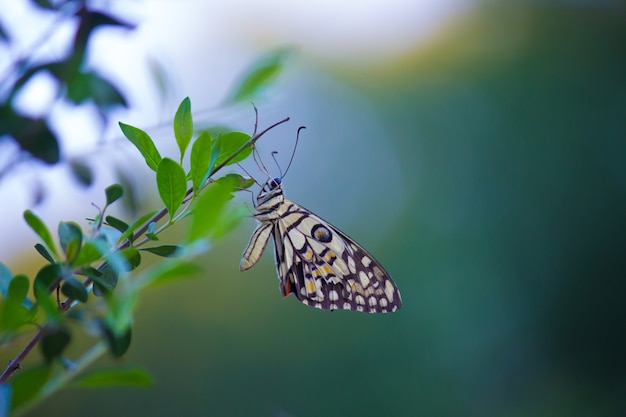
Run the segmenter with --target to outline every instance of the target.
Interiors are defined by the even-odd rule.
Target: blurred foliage
[[[34,59],[39,51],[44,50],[51,37],[49,33],[29,51],[19,51],[21,55],[3,75],[0,84],[0,138],[6,140],[10,138],[17,143],[22,150],[28,153],[31,157],[48,164],[55,164],[60,161],[61,149],[60,142],[50,124],[49,115],[34,118],[28,115],[22,114],[15,108],[15,100],[19,93],[41,73],[46,73],[52,76],[59,85],[57,100],[76,106],[89,102],[93,103],[104,124],[108,119],[108,115],[114,108],[127,105],[125,97],[108,78],[87,67],[87,53],[91,36],[104,27],[119,27],[131,30],[134,26],[103,12],[89,9],[87,1],[32,1],[33,5],[57,18],[52,30],[60,30],[63,26],[77,23],[73,39],[66,56],[42,62]],[[90,184],[91,176],[86,165],[82,164],[75,171],[80,182]],[[12,36],[1,36],[10,48]],[[1,172],[8,170],[15,161],[9,161],[9,165],[2,168]]]

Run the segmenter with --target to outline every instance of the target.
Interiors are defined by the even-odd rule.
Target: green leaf
[[[35,285],[34,288],[35,299],[36,299],[39,307],[44,311],[47,324],[57,324],[62,322],[63,318],[60,312],[57,305],[56,301],[52,299],[52,297],[47,288],[40,285]]]
[[[148,226],[147,233],[146,231],[146,236],[149,240],[154,241],[159,241],[158,237],[156,233],[157,231],[156,222],[150,222]]]
[[[55,245],[50,232],[43,221],[30,210],[26,210],[23,215],[26,222],[37,235],[42,239],[44,243],[56,258],[58,255]]]
[[[160,284],[184,278],[197,277],[201,270],[201,269],[197,264],[190,262],[186,262],[177,260],[176,262],[167,263],[163,263],[153,268],[141,275],[140,280],[140,285],[144,286]]]
[[[208,176],[214,142],[210,135],[209,131],[203,131],[193,143],[190,158],[190,173],[194,191],[197,192],[204,184]],[[212,159],[216,160],[217,156]]]
[[[74,159],[70,161],[70,168],[74,176],[78,181],[82,185],[86,187],[90,186],[93,182],[93,175],[91,170],[89,166],[82,162]]]
[[[162,158],[153,141],[147,133],[137,128],[120,122],[119,124],[122,131],[126,138],[133,143],[143,156],[148,166],[155,172]]]
[[[36,251],[45,258],[48,262],[53,263],[54,259],[48,251],[45,246],[39,243],[38,243],[34,246],[36,250]]]
[[[181,246],[173,245],[161,245],[161,246],[142,248],[140,250],[149,252],[162,257],[177,257],[182,255],[183,248]]]
[[[129,225],[123,221],[113,216],[109,215],[105,217],[106,223],[110,226],[123,233],[127,231],[129,227]]]
[[[68,297],[85,303],[88,299],[88,293],[83,283],[73,277],[65,279],[61,287],[61,292]]]
[[[132,334],[130,326],[123,331],[118,333],[112,328],[104,323],[103,328],[104,336],[109,346],[109,348],[114,357],[121,357],[128,349],[130,345],[132,337]]]
[[[11,383],[13,394],[12,396],[11,409],[13,411],[24,405],[34,398],[36,398],[41,389],[49,379],[52,374],[52,367],[48,365],[42,365],[40,366],[24,370],[23,370],[16,374]]]
[[[231,199],[234,188],[232,181],[224,181],[210,184],[207,188],[196,200],[193,210],[193,215],[192,220],[189,225],[186,242],[191,243],[200,238],[211,238],[226,207],[227,202]]]
[[[287,58],[293,52],[289,49],[280,49],[267,54],[258,59],[247,71],[229,95],[229,101],[233,102],[250,101],[271,84],[275,80],[282,69]]]
[[[39,287],[43,289],[46,293],[50,290],[50,286],[58,279],[62,277],[63,270],[59,264],[48,264],[41,268],[37,273],[35,277],[33,286],[35,288]]]
[[[180,151],[181,161],[189,144],[193,134],[193,124],[191,110],[191,105],[189,97],[186,97],[181,103],[175,115],[173,127],[176,140]]]
[[[40,345],[43,355],[47,362],[50,362],[61,355],[71,340],[71,336],[68,330],[62,327],[57,327],[59,328],[48,329],[40,341]]]
[[[126,366],[95,370],[84,374],[75,379],[70,385],[74,387],[89,388],[100,388],[116,386],[141,387],[152,386],[153,380],[150,374],[142,368],[133,366]]]
[[[131,224],[128,228],[118,239],[118,243],[122,242],[127,239],[131,237],[135,230],[142,226],[151,218],[155,215],[157,211],[155,210],[147,213],[142,216]],[[132,243],[132,239],[131,240]]]
[[[106,205],[110,205],[111,204],[123,196],[123,187],[119,184],[116,183],[111,185],[105,189],[106,201]]]
[[[0,295],[5,299],[7,298],[8,290],[11,281],[13,277],[13,275],[9,269],[2,263],[0,263]]]
[[[250,187],[255,184],[254,179],[246,178],[241,175],[237,173],[229,173],[217,179],[216,181],[219,182],[227,181],[235,184],[236,189],[241,190],[246,189]]]
[[[120,255],[124,257],[127,261],[131,269],[134,269],[140,265],[141,261],[141,257],[140,253],[138,249],[133,247],[129,247],[131,248],[126,248],[120,251]]]
[[[116,287],[119,277],[119,273],[112,267],[108,263],[99,271],[95,269],[91,268],[86,271],[88,275],[94,283],[94,295],[99,296],[111,291]]]
[[[81,248],[83,236],[80,228],[76,223],[70,222],[61,222],[59,225],[58,230],[61,246],[64,251],[68,263],[71,264],[78,254]]]
[[[169,158],[164,158],[158,165],[156,178],[159,194],[170,215],[170,221],[181,204],[186,194],[187,184],[184,169],[176,162]]]
[[[216,160],[214,166],[218,166],[238,151],[245,143],[251,139],[251,136],[242,132],[228,132],[220,136],[219,136],[214,146],[219,146],[219,156]],[[236,156],[229,160],[226,166],[239,162],[247,158],[252,152],[252,147],[248,146],[239,152]]]
[[[5,296],[4,303],[0,303],[0,328],[14,330],[27,323],[32,317],[32,312],[24,306],[27,299],[27,295],[29,287],[29,281],[27,277],[23,275],[17,275],[10,280]]]
[[[102,245],[106,248],[106,244],[98,244],[96,242],[88,240],[84,242],[80,251],[78,255],[74,261],[74,266],[84,266],[89,265],[99,259],[104,255],[102,251]],[[98,239],[101,243],[102,240]]]

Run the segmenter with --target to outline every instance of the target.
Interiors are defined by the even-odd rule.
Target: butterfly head
[[[257,207],[264,204],[268,204],[272,205],[280,203],[284,200],[282,186],[282,179],[278,177],[268,179],[262,187],[257,197]]]

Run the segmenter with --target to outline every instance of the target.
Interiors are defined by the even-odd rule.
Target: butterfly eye
[[[318,241],[323,243],[330,242],[332,239],[332,235],[329,229],[323,225],[321,224],[317,224],[317,225],[313,227],[311,233],[314,238]]]
[[[270,191],[279,187],[281,183],[281,179],[279,178],[275,178],[270,181],[269,185]]]

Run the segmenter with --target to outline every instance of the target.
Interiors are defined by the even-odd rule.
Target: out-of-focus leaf
[[[125,366],[119,367],[95,370],[81,375],[72,381],[70,385],[74,387],[89,388],[99,388],[116,386],[143,387],[152,386],[153,380],[150,374],[142,368],[133,366]]]
[[[5,299],[7,298],[8,290],[11,281],[13,277],[13,275],[9,269],[2,263],[0,261],[0,295]]]
[[[56,327],[58,328],[48,329],[40,341],[40,345],[43,356],[49,362],[61,355],[71,340],[71,336],[68,330],[63,327]]]
[[[10,407],[11,401],[11,397],[12,391],[11,386],[5,383],[0,383],[0,417],[5,417],[9,416]]]
[[[87,271],[88,275],[94,283],[94,295],[99,296],[103,295],[104,293],[109,292],[113,290],[117,284],[119,275],[117,271],[107,263],[100,271],[89,269]]]
[[[163,158],[159,164],[157,170],[157,183],[159,194],[170,215],[171,220],[180,206],[185,196],[187,185],[185,173],[181,165],[169,158]]]
[[[78,254],[81,248],[83,236],[80,228],[75,222],[60,222],[58,229],[59,237],[61,246],[66,256],[68,263],[71,264]]]
[[[135,127],[120,122],[119,125],[126,138],[133,143],[143,156],[147,164],[155,173],[162,158],[153,141],[147,133]]]
[[[71,277],[66,279],[65,279],[61,287],[61,292],[68,297],[85,303],[88,299],[88,293],[83,283],[75,278]]]
[[[217,179],[216,182],[222,182],[226,181],[229,183],[235,184],[236,189],[241,190],[246,189],[250,187],[255,184],[254,179],[246,178],[241,175],[237,173],[229,173]]]
[[[131,233],[132,235],[138,228],[142,226],[151,218],[156,214],[156,210],[147,213],[142,216],[138,219],[133,222],[123,234],[119,237],[118,242],[121,242],[128,238],[132,238],[131,237]],[[130,239],[132,243],[133,240],[134,239]]]
[[[11,125],[12,128],[10,133],[14,140],[19,144],[20,148],[29,153],[35,158],[47,164],[56,164],[60,159],[60,155],[59,144],[56,136],[50,128],[47,121],[43,119],[35,119],[23,117],[18,117]],[[3,123],[8,123],[4,120]]]
[[[86,266],[99,259],[103,256],[102,247],[106,247],[106,244],[102,245],[105,242],[101,241],[99,243],[89,240],[84,242],[78,255],[75,259],[73,264],[76,266]]]
[[[30,210],[26,210],[23,215],[26,222],[44,242],[48,249],[52,252],[54,256],[58,256],[55,245],[50,232],[44,222]]]
[[[256,97],[274,81],[282,69],[286,60],[293,51],[289,49],[280,49],[269,53],[263,56],[251,65],[229,95],[228,101],[232,102],[251,101]]]
[[[194,190],[195,193],[203,186],[208,176],[210,163],[212,158],[212,151],[214,142],[209,132],[210,131],[203,131],[196,139],[192,147],[190,158],[190,174]],[[213,158],[213,162],[217,159],[217,155]]]
[[[201,272],[201,268],[195,263],[176,260],[176,262],[165,262],[146,271],[140,276],[140,285],[146,286],[160,284],[181,279],[195,277]]]
[[[131,248],[126,248],[120,251],[120,255],[124,257],[127,261],[131,269],[134,269],[140,265],[141,261],[141,255],[138,249],[134,247],[129,247]]]
[[[106,201],[106,205],[110,205],[111,204],[117,200],[122,197],[124,191],[122,185],[116,183],[109,186],[105,189]]]
[[[37,397],[41,389],[49,379],[52,374],[52,367],[46,364],[47,365],[41,365],[33,368],[22,370],[13,377],[11,383],[13,393],[12,394],[11,409],[13,412],[31,400]]]
[[[106,223],[110,226],[123,233],[127,231],[129,227],[129,225],[123,221],[113,216],[110,216],[110,215],[105,217]]]
[[[181,103],[175,115],[173,125],[175,138],[179,148],[182,162],[183,157],[193,135],[193,124],[191,110],[191,103],[189,97],[186,97]]]
[[[125,330],[118,333],[112,328],[108,325],[103,323],[103,333],[106,340],[109,346],[109,348],[114,357],[121,357],[128,349],[130,345],[132,337],[131,327],[129,325]],[[130,322],[130,317],[128,319]]]
[[[55,280],[62,277],[62,273],[63,273],[61,265],[57,264],[49,264],[41,268],[37,273],[35,277],[33,286],[36,288],[40,287],[47,292],[49,291],[49,287],[53,284]]]
[[[232,198],[232,193],[235,185],[231,182],[225,181],[211,184],[200,195],[196,200],[193,210],[193,215],[192,220],[189,225],[186,242],[191,243],[200,238],[211,238],[216,228],[228,201]]]
[[[214,152],[217,146],[219,150],[219,156],[215,162],[215,166],[218,166],[224,162],[243,146],[251,138],[248,134],[241,132],[228,132],[219,136],[214,146]],[[231,159],[230,159],[226,165],[230,165],[241,161],[247,158],[252,152],[252,147],[248,146]]]
[[[150,240],[154,241],[158,241],[158,237],[156,233],[157,231],[156,223],[155,222],[151,222],[150,224],[149,222],[148,228],[146,233],[146,237]]]
[[[23,275],[17,275],[10,280],[6,293],[6,296],[3,303],[0,303],[0,328],[13,330],[18,328],[27,322],[31,318],[32,314],[24,305],[24,301],[27,297],[29,286],[29,281],[27,277]]]
[[[174,257],[181,256],[182,247],[175,245],[163,245],[159,246],[153,247],[140,248],[140,250],[149,252],[162,257]]]
[[[76,180],[82,185],[86,187],[90,186],[93,182],[93,175],[90,167],[86,164],[78,160],[74,159],[70,161],[70,168]]]
[[[48,262],[53,263],[54,259],[49,252],[45,246],[39,243],[38,243],[34,246],[36,250],[36,251],[44,257]]]

